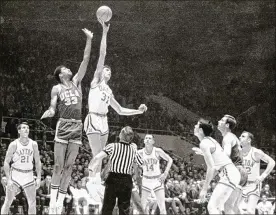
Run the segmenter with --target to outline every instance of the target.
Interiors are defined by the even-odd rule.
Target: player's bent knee
[[[60,164],[54,164],[53,170],[56,174],[58,174],[56,173],[61,174],[62,170],[62,168]]]

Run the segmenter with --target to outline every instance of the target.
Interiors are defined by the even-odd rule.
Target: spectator
[[[272,205],[270,201],[267,201],[267,197],[264,193],[261,198],[261,202],[259,202],[257,206],[258,214],[261,215],[272,214],[273,210]]]
[[[72,187],[72,186],[69,188],[73,196],[73,203],[76,208],[76,212],[77,214],[81,214],[80,209],[81,206],[83,209],[83,214],[88,214],[89,211],[88,202],[89,195],[86,189],[82,188],[82,184],[81,180],[77,180],[76,183],[76,188]]]
[[[261,196],[264,195],[268,198],[269,198],[273,196],[271,191],[270,190],[270,185],[269,184],[265,184],[261,192]]]
[[[44,206],[49,206],[50,199],[51,185],[51,177],[52,176],[48,175],[46,177],[41,183],[40,187],[37,192],[39,199],[40,197],[40,202],[41,210],[43,210]]]

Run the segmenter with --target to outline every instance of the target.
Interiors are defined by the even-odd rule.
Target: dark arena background
[[[5,197],[4,187],[6,182],[3,166],[5,156],[9,143],[18,137],[17,124],[26,120],[30,126],[30,137],[38,142],[42,166],[42,178],[41,187],[37,191],[37,214],[48,214],[49,192],[45,187],[50,183],[54,163],[53,142],[57,117],[41,120],[42,113],[50,107],[51,87],[57,83],[53,75],[55,67],[64,64],[75,74],[81,62],[85,45],[85,34],[80,30],[87,27],[93,34],[91,55],[86,75],[82,81],[83,103],[82,113],[83,121],[88,111],[87,99],[91,81],[97,64],[102,31],[101,26],[96,17],[96,10],[103,5],[109,6],[113,13],[107,38],[106,64],[111,67],[112,75],[109,85],[118,101],[123,107],[138,108],[142,102],[149,108],[145,114],[133,116],[119,116],[111,107],[108,116],[110,130],[108,143],[115,141],[121,128],[127,124],[135,130],[135,143],[142,149],[144,135],[148,133],[156,135],[156,145],[163,148],[174,160],[172,167],[167,178],[170,183],[165,198],[172,199],[167,205],[167,214],[207,214],[206,204],[198,204],[193,201],[198,199],[202,182],[205,178],[206,165],[202,157],[193,153],[192,148],[200,143],[193,134],[194,126],[200,117],[207,118],[215,124],[226,114],[234,116],[237,121],[237,126],[233,132],[239,137],[242,131],[248,130],[255,135],[254,146],[260,149],[275,160],[276,129],[275,82],[275,2],[270,0],[260,1],[233,0],[231,1],[1,1],[0,29],[1,41],[0,79],[1,119],[1,186],[1,207]],[[88,171],[88,164],[92,156],[86,135],[83,134],[83,143],[73,167],[71,186],[75,187],[80,179],[85,186]],[[262,184],[262,194],[275,206],[275,168]],[[27,213],[27,201],[22,191],[13,203],[10,214]],[[69,190],[64,203],[64,214],[76,214],[76,208],[82,207],[74,201],[75,197]],[[91,203],[90,213],[96,213],[97,206]],[[215,136],[218,141],[222,140],[220,132],[216,131]],[[165,162],[161,160],[161,169],[165,169]],[[262,172],[266,167],[266,163],[261,163]],[[211,196],[212,186],[207,193]],[[212,181],[215,187],[217,178]]]

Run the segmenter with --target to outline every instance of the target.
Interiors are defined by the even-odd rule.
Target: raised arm
[[[39,151],[38,147],[37,142],[34,142],[33,144],[34,154],[35,164],[37,176],[36,182],[37,190],[40,186],[41,178],[41,163],[40,158]]]
[[[267,166],[264,172],[258,177],[257,182],[257,183],[261,182],[270,174],[273,169],[275,165],[275,161],[269,156],[266,154],[261,150],[259,150],[255,151],[255,154],[254,154],[257,159],[257,160],[261,160],[265,162],[266,164],[267,162]]]
[[[9,179],[10,181],[10,163],[12,159],[14,152],[15,154],[16,148],[16,144],[15,142],[11,142],[11,143],[8,148],[6,154],[4,162],[4,171],[6,175],[8,181]]]
[[[41,119],[45,118],[52,117],[55,115],[56,105],[57,105],[58,93],[58,85],[57,85],[53,87],[51,93],[51,101],[49,109],[45,111],[41,118]]]
[[[101,80],[103,69],[104,64],[105,60],[106,53],[107,41],[106,43],[107,37],[107,33],[109,29],[110,24],[106,25],[102,20],[98,19],[98,20],[101,24],[103,28],[103,32],[101,42],[100,49],[100,53],[98,61],[96,70],[94,74],[94,79],[93,77],[92,83],[97,83]]]
[[[233,147],[235,143],[235,139],[229,134],[228,136],[223,138],[223,141],[222,146],[224,151],[227,155],[229,157],[231,156],[232,148]]]
[[[85,28],[81,30],[85,33],[86,37],[87,36],[85,49],[84,52],[83,59],[78,70],[77,74],[74,76],[72,81],[78,86],[81,82],[87,70],[87,67],[90,59],[91,47],[93,35],[93,33]]]
[[[131,109],[122,107],[116,100],[113,95],[110,100],[110,104],[111,106],[119,115],[123,115],[127,116],[136,115],[144,113],[147,109],[146,105],[145,104],[141,104],[139,108],[137,109]]]

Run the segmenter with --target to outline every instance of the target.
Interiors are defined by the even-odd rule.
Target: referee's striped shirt
[[[132,171],[133,164],[134,162],[138,164],[138,165],[142,165],[143,164],[143,160],[139,154],[138,154],[136,145],[133,143],[130,144],[122,142],[118,142],[120,143],[113,143],[109,144],[105,147],[103,151],[109,156],[110,162],[110,172],[125,174],[127,174],[131,175]]]

